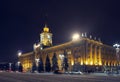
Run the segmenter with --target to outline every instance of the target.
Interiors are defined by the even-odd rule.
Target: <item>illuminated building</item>
[[[19,60],[22,64],[24,69],[27,70],[31,69],[33,61],[34,62],[36,62],[36,59],[42,58],[44,65],[45,65],[46,56],[48,55],[50,59],[51,64],[52,66],[52,58],[54,53],[56,53],[57,56],[59,69],[61,70],[62,68],[61,64],[62,64],[65,53],[64,55],[65,51],[66,52],[68,60],[69,68],[70,71],[75,63],[79,63],[80,65],[93,66],[116,66],[118,64],[116,60],[116,53],[115,48],[112,47],[102,43],[100,40],[92,39],[91,35],[90,38],[87,38],[86,34],[78,35],[80,36],[76,35],[76,36],[72,38],[74,39],[70,41],[63,44],[53,46],[52,43],[52,33],[50,33],[49,29],[46,24],[44,28],[43,27],[43,31],[40,35],[40,42],[38,44],[34,44],[34,50],[31,52],[23,54],[20,57],[19,55]]]

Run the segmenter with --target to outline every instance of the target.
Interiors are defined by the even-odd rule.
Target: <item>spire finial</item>
[[[47,23],[45,23],[45,27],[47,27]]]

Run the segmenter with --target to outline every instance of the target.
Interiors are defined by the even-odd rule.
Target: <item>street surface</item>
[[[88,75],[72,75],[58,74],[51,74],[45,73],[47,74],[43,73],[45,74],[41,73],[43,74],[38,74],[24,73],[12,73],[4,72],[0,72],[0,82],[120,82],[120,76],[102,76]]]

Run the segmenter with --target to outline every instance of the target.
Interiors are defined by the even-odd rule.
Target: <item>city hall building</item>
[[[38,61],[40,61],[40,56],[42,59],[45,67],[46,57],[48,54],[50,61],[52,67],[52,58],[55,52],[57,59],[59,70],[62,70],[62,63],[65,56],[66,55],[68,59],[68,63],[69,65],[68,70],[71,71],[73,66],[77,63],[81,65],[92,66],[98,66],[96,67],[103,66],[116,66],[120,63],[117,60],[116,53],[116,49],[111,46],[104,44],[100,40],[92,39],[91,35],[89,39],[86,35],[87,34],[81,34],[79,38],[79,35],[75,35],[71,41],[58,45],[55,45],[55,47],[52,43],[52,35],[53,35],[49,30],[49,29],[46,24],[45,26],[42,33],[40,33],[40,42],[38,43],[36,43],[32,46],[34,47],[33,51],[27,53],[23,53],[23,54],[19,56],[19,61],[22,65],[24,69],[26,71],[31,69],[32,67],[33,62],[36,62],[37,65]]]

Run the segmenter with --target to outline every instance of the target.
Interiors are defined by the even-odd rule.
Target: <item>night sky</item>
[[[39,42],[39,35],[42,31],[42,29],[44,26],[46,22],[48,26],[53,34],[53,43],[54,45],[66,42],[71,40],[72,34],[76,32],[81,33],[86,31],[89,36],[90,34],[94,37],[101,38],[102,42],[104,43],[112,46],[115,42],[119,43],[120,41],[120,4],[119,0],[0,0],[0,62],[10,62],[14,61],[17,57],[17,51],[21,49],[23,53],[28,52],[33,50],[33,45],[35,42]]]

